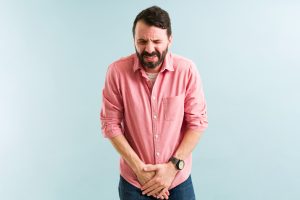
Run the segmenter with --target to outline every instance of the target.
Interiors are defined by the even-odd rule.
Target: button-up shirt
[[[142,161],[146,164],[154,164],[167,163],[178,147],[187,129],[203,132],[207,125],[207,120],[206,105],[200,76],[194,63],[188,59],[171,53],[167,53],[153,86],[144,69],[141,65],[136,54],[120,59],[110,65],[107,71],[105,84],[102,94],[103,101],[100,115],[103,133],[104,137],[111,138],[123,134],[130,145]],[[123,178],[136,187],[140,188],[141,186],[137,179],[136,175],[123,158],[120,158],[120,173]],[[185,161],[185,165],[184,169],[178,172],[170,188],[170,189],[185,181],[191,173],[192,159],[191,154]]]

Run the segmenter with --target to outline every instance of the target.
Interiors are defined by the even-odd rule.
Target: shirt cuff
[[[103,135],[105,138],[109,138],[109,139],[117,136],[123,134],[123,133],[122,129],[119,126],[115,125],[111,125],[107,126],[104,126],[106,127],[102,128]]]

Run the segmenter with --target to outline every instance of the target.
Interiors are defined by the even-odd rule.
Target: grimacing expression
[[[141,20],[137,22],[135,30],[135,34],[134,38],[135,48],[139,60],[144,67],[151,68],[156,68],[156,67],[161,65],[168,51],[168,49],[172,42],[172,36],[168,37],[167,35],[167,31],[166,29],[162,29],[158,27],[148,25]]]

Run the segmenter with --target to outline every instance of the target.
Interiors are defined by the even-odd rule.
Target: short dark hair
[[[167,12],[159,7],[157,6],[153,6],[151,7],[150,7],[141,11],[136,17],[134,21],[132,30],[133,34],[134,37],[135,35],[135,28],[138,21],[143,20],[147,25],[154,26],[158,27],[162,29],[167,29],[167,33],[168,37],[170,37],[172,33],[171,26],[171,21],[168,12]]]

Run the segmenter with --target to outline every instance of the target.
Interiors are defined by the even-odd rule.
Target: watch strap
[[[172,156],[169,160],[170,161],[176,166],[177,164],[180,160],[181,159],[178,159]]]

